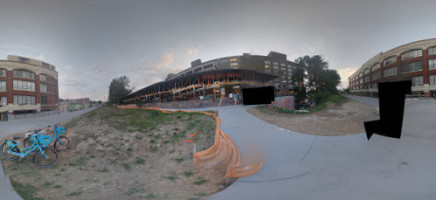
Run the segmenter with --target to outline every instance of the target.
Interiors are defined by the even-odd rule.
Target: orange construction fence
[[[242,165],[240,152],[238,147],[231,137],[226,134],[219,128],[221,121],[215,114],[207,112],[197,111],[183,111],[179,110],[175,111],[162,110],[158,108],[154,107],[144,108],[140,108],[135,105],[125,105],[121,106],[117,106],[118,108],[129,109],[142,109],[157,110],[166,113],[182,112],[193,113],[201,113],[206,115],[213,116],[216,120],[216,127],[214,144],[209,148],[203,151],[193,153],[193,160],[195,164],[203,164],[214,165],[218,167],[227,167],[225,177],[232,177],[232,178],[249,176],[254,174],[260,170],[263,167],[264,163],[260,162],[248,165]]]

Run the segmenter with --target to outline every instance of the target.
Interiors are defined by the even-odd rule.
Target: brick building
[[[58,106],[58,74],[53,65],[40,61],[24,57],[8,55],[7,60],[0,60],[0,109],[1,117],[4,117],[5,113],[14,114],[38,112],[48,110],[55,110]]]
[[[412,80],[412,92],[414,96],[436,97],[436,38],[413,42],[399,46],[388,51],[377,54],[366,62],[354,73],[349,78],[349,88],[352,93],[369,96],[378,96],[378,91],[377,86],[378,82],[383,82],[405,80]]]

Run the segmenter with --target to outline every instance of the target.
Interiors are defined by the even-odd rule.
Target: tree
[[[324,61],[322,57],[318,55],[312,57],[308,56],[301,57],[296,60],[297,64],[301,66],[307,73],[306,78],[307,76],[307,86],[311,93],[327,92],[334,93],[338,92],[336,87],[340,84],[340,77],[336,70],[328,70],[328,62]]]
[[[130,94],[132,90],[133,89],[129,88],[129,79],[125,76],[121,76],[121,77],[113,79],[109,87],[109,93],[108,100],[110,103],[119,104],[126,98],[126,96]]]
[[[306,98],[306,89],[304,83],[304,81],[307,77],[305,71],[305,63],[304,58],[299,58],[296,60],[295,61],[297,65],[293,68],[292,73],[291,80],[294,87],[293,87],[295,95],[295,100],[297,105],[301,104],[299,103]]]

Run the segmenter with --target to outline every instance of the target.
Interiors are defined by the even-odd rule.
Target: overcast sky
[[[369,59],[378,53],[409,42],[436,37],[436,0],[296,0],[282,1],[266,0],[262,1],[252,0],[241,1],[237,0],[177,0],[171,1],[99,0],[33,0],[29,1],[11,0],[0,0],[0,59],[6,59],[7,55],[18,55],[38,59],[55,65],[59,74],[59,84],[60,98],[72,98],[89,97],[94,100],[107,100],[108,86],[113,78],[125,75],[130,78],[131,84],[136,90],[164,79],[168,73],[180,71],[190,66],[191,61],[199,58],[205,61],[216,58],[247,53],[265,55],[272,51],[284,52],[292,61],[301,56],[320,54],[329,64],[329,68],[338,70],[341,76],[343,85],[348,86],[347,77]]]

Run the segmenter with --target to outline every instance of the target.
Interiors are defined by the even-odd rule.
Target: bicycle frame
[[[62,139],[61,141],[59,134],[60,135],[57,131],[57,127],[55,124],[53,127],[53,132],[49,139],[49,145],[53,140],[58,139],[61,145],[63,145]],[[35,129],[34,134],[40,134],[38,130],[37,132]],[[34,137],[33,139],[35,139]]]
[[[29,154],[35,150],[38,149],[45,158],[48,159],[48,156],[45,155],[43,151],[39,142],[35,142],[30,146],[25,148],[21,148],[21,144],[19,142],[15,142],[10,140],[7,140],[8,148],[8,153],[19,156],[22,158],[26,157]],[[15,152],[11,150],[15,148],[17,146],[20,152]],[[36,140],[38,138],[32,138]]]

